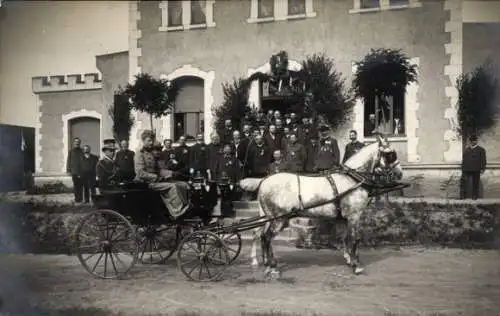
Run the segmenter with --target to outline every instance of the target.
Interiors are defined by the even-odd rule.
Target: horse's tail
[[[264,178],[246,178],[239,181],[239,185],[244,191],[251,192],[257,192]]]

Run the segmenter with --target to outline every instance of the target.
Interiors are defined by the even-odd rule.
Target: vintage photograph
[[[485,316],[500,315],[500,135],[500,16],[500,0],[278,0],[42,1],[0,0],[0,316],[161,316],[218,316],[444,315]]]

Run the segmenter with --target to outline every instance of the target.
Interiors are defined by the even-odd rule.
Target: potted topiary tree
[[[390,105],[388,101],[389,98],[401,92],[406,92],[407,84],[417,82],[417,66],[411,63],[410,59],[400,50],[381,48],[372,50],[360,61],[356,62],[357,70],[353,77],[352,87],[355,97],[367,100],[371,97],[375,98],[376,109],[379,109],[377,115],[379,120],[375,123],[379,132],[387,133],[391,133],[390,129],[393,123],[389,121],[389,117]]]
[[[109,108],[108,112],[113,121],[113,135],[115,139],[119,141],[124,140],[129,140],[130,136],[130,132],[132,128],[134,123],[134,119],[131,113],[131,105],[129,101],[129,97],[120,86],[114,95],[114,102]]]
[[[173,82],[163,79],[157,79],[146,73],[142,73],[135,76],[135,80],[134,84],[128,84],[124,92],[130,99],[132,109],[149,114],[151,130],[154,131],[153,118],[159,118],[169,113],[173,108],[179,89]]]

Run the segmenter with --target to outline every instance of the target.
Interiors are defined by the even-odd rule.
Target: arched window
[[[200,133],[204,133],[204,106],[205,102],[204,97],[204,80],[200,78],[192,76],[185,76],[175,79],[175,84],[179,86],[180,90],[175,103],[174,116],[174,139],[176,140],[181,136],[185,135],[189,138],[196,137],[196,134]]]

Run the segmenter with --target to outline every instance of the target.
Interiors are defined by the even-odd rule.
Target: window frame
[[[386,133],[389,138],[394,139],[405,139],[407,136],[406,108],[407,106],[406,93],[402,88],[399,97],[402,103],[402,120],[403,130],[398,134],[394,134],[394,130],[395,104],[395,97],[391,96],[392,100],[390,101],[391,107],[389,111],[389,115],[391,119],[391,128],[393,132],[389,133]],[[368,125],[367,116],[367,105],[366,98],[363,98],[363,131],[362,131],[364,139],[370,139],[374,136],[365,134],[366,128],[367,123]],[[376,123],[380,118],[378,114],[380,111],[380,105],[373,99],[374,105],[375,117]],[[376,98],[373,94],[372,98]]]
[[[379,7],[371,8],[361,8],[361,0],[353,0],[353,9],[349,9],[349,13],[353,14],[354,13],[363,13],[376,12],[392,10],[402,10],[410,8],[415,8],[422,7],[422,3],[421,0],[408,0],[408,4],[396,5],[391,5],[390,0],[380,0]]]
[[[258,4],[259,6],[258,0],[251,0],[250,18],[247,19],[247,23],[262,23],[279,21],[294,20],[298,20],[302,19],[313,18],[317,16],[316,12],[314,11],[313,4],[313,0],[305,0],[305,13],[301,14],[289,15],[288,12],[288,0],[274,0],[274,17],[259,18],[258,14],[259,10]]]
[[[159,7],[161,11],[161,25],[158,30],[163,32],[168,31],[182,31],[196,29],[204,29],[213,27],[217,26],[214,20],[214,16],[213,7],[216,0],[206,0],[206,5],[205,12],[206,22],[201,24],[191,24],[191,18],[192,14],[191,5],[191,1],[187,0],[180,0],[182,3],[182,25],[178,26],[169,26],[168,1],[164,0],[159,3]]]

